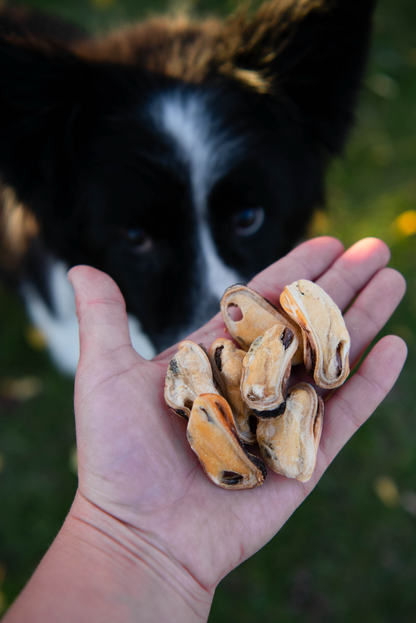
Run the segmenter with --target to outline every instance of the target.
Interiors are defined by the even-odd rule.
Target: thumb
[[[80,359],[85,363],[90,363],[100,357],[111,354],[115,351],[127,346],[132,348],[125,303],[122,295],[117,285],[108,275],[94,268],[87,266],[76,266],[69,271],[68,279],[75,291],[76,308],[79,325],[80,349]]]

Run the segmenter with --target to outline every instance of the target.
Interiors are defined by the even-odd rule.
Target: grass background
[[[364,236],[379,236],[392,247],[391,265],[401,271],[408,280],[408,294],[383,333],[397,333],[409,344],[409,360],[396,386],[380,408],[340,454],[307,501],[267,546],[229,575],[218,587],[209,623],[268,621],[289,623],[338,621],[376,623],[414,623],[416,608],[416,354],[416,10],[412,0],[381,0],[377,9],[371,60],[360,104],[357,123],[344,159],[333,163],[329,174],[327,210],[317,213],[309,235],[331,234],[339,237],[347,247]],[[60,527],[72,501],[77,482],[74,463],[75,443],[71,380],[58,375],[30,327],[21,303],[0,285],[0,612],[5,610],[25,584]],[[190,8],[197,14],[215,13],[226,14],[234,8],[234,3],[221,0],[186,1],[143,0],[33,0],[24,4],[50,10],[83,24],[88,30],[102,31],[158,11]]]

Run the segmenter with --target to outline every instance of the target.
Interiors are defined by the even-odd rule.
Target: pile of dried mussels
[[[276,472],[306,483],[314,471],[323,422],[324,403],[310,384],[302,383],[288,389],[291,367],[302,362],[318,386],[327,389],[339,387],[348,377],[350,340],[341,311],[323,289],[308,280],[299,280],[286,287],[279,298],[283,310],[278,310],[257,293],[246,286],[238,284],[227,289],[221,301],[221,311],[228,330],[240,348],[230,340],[221,338],[212,343],[208,354],[203,346],[190,341],[180,342],[178,352],[169,364],[165,385],[165,399],[170,408],[187,420],[187,438],[209,478],[218,486],[229,489],[247,489],[262,484],[266,476],[266,467],[261,459],[247,452],[246,445],[258,443],[264,460]],[[234,307],[239,308],[243,317],[234,321],[229,311]]]

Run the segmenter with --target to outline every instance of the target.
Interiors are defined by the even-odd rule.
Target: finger
[[[131,347],[131,342],[125,305],[124,300],[119,289],[113,280],[103,272],[88,266],[78,266],[69,270],[68,279],[75,289],[76,306],[79,325],[81,359],[91,360],[101,356],[109,354],[124,347]]]
[[[326,468],[349,439],[374,411],[393,387],[401,371],[407,357],[407,347],[403,340],[396,336],[388,336],[379,341],[366,358],[357,373],[330,397],[325,406],[324,427],[319,452],[319,462],[316,476],[317,480]]]
[[[317,280],[317,284],[325,290],[339,307],[342,311],[348,306],[357,294],[373,276],[377,272],[386,266],[390,258],[390,250],[384,242],[375,238],[366,238],[358,242],[351,247],[342,255],[337,260],[322,277]]]
[[[294,249],[290,253],[261,272],[249,283],[250,287],[267,299],[274,305],[279,305],[279,297],[285,286],[299,279],[306,279],[314,281],[327,271],[331,266],[343,254],[343,245],[338,239],[330,237],[320,237],[305,242]]]
[[[375,238],[369,238],[359,241],[344,253],[342,245],[337,239],[329,237],[324,237],[311,240],[304,243],[280,260],[263,271],[252,280],[248,285],[274,304],[279,306],[280,295],[286,285],[298,279],[306,279],[317,282],[342,309],[348,305],[372,277],[376,273],[387,264],[390,258],[390,250],[384,242]],[[215,321],[211,326],[210,322],[203,330],[194,334],[199,340],[205,338],[212,341],[218,337],[224,337],[220,334],[223,329],[221,318],[215,317]]]
[[[312,280],[316,278],[329,268],[332,264],[343,252],[343,247],[340,241],[331,237],[320,237],[302,243],[286,256],[264,270],[251,281],[249,285],[267,299],[274,304],[278,304],[280,294],[286,285],[297,279],[304,278]],[[190,335],[188,339],[210,346],[213,341],[221,337],[229,337],[220,313],[203,327]],[[174,345],[156,357],[154,361],[164,361],[170,359],[177,351],[177,345]]]
[[[383,327],[390,317],[403,297],[406,289],[406,282],[402,275],[396,270],[389,268],[384,268],[378,272],[360,294],[352,306],[345,315],[345,320],[351,339],[351,348],[350,355],[351,369],[356,364],[363,352]]]

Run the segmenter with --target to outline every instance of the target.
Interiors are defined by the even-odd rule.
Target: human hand
[[[400,337],[386,336],[375,346],[356,373],[326,401],[323,432],[314,475],[305,485],[269,471],[264,485],[252,490],[230,492],[216,487],[208,480],[186,440],[186,423],[168,409],[163,400],[164,379],[169,361],[176,351],[175,346],[149,362],[141,358],[131,346],[124,303],[118,288],[109,277],[89,267],[76,267],[70,271],[70,279],[75,288],[80,329],[81,355],[76,378],[75,400],[79,469],[79,489],[71,514],[107,532],[134,556],[145,557],[147,563],[183,590],[193,592],[198,585],[198,600],[210,599],[218,582],[230,571],[270,540],[313,488],[337,453],[357,429],[373,412],[396,381],[406,357],[406,348]],[[300,278],[314,280],[327,291],[343,311],[354,301],[344,316],[351,336],[351,361],[352,367],[391,315],[404,293],[405,285],[400,273],[388,268],[389,251],[383,242],[373,239],[362,240],[343,254],[341,242],[331,238],[319,238],[304,243],[256,277],[249,285],[275,304],[284,286]],[[189,338],[208,347],[216,338],[225,336],[222,318],[218,316]]]

